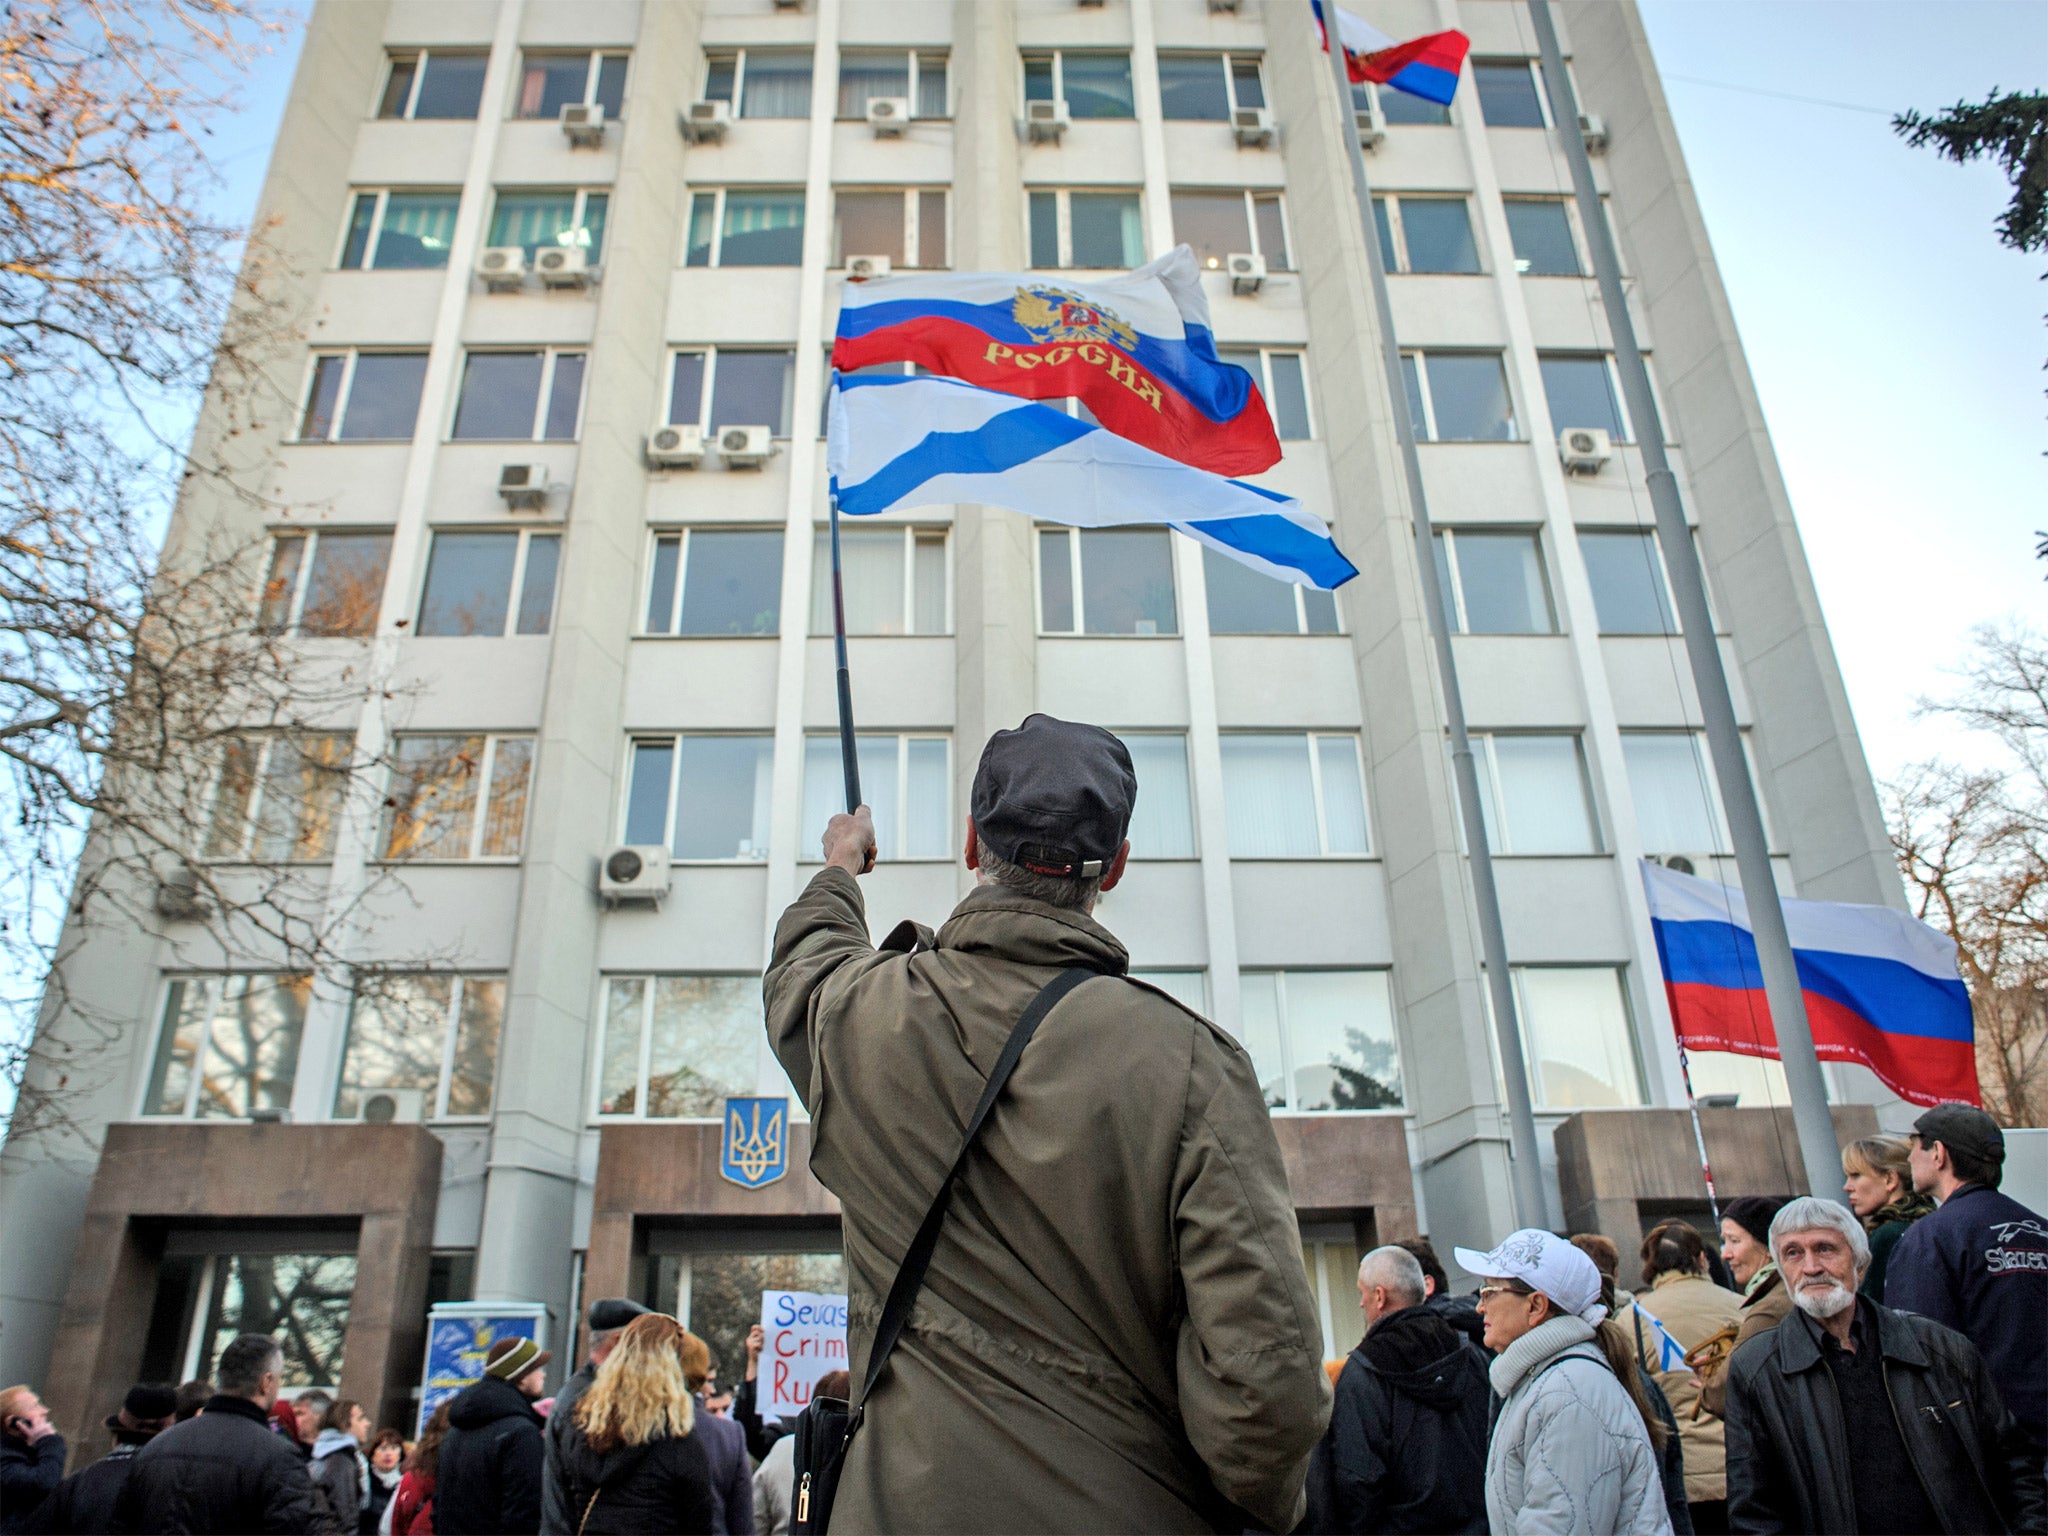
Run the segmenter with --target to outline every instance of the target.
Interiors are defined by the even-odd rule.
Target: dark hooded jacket
[[[535,1536],[540,1525],[544,1422],[533,1406],[511,1383],[487,1375],[462,1391],[451,1403],[448,1433],[440,1449],[434,1495],[433,1518],[436,1536]]]
[[[311,1484],[306,1461],[294,1445],[271,1431],[264,1411],[248,1398],[216,1394],[199,1415],[157,1435],[134,1456],[116,1502],[113,1530],[138,1534],[188,1532],[285,1533],[302,1536],[312,1524]]]
[[[1308,1515],[1300,1530],[1315,1533],[1384,1532],[1486,1532],[1484,1489],[1490,1397],[1486,1360],[1444,1316],[1422,1305],[1385,1315],[1348,1356],[1337,1381],[1331,1424],[1312,1455],[1308,1479]]]
[[[1483,1341],[1485,1323],[1479,1312],[1476,1294],[1455,1295],[1440,1291],[1421,1303],[1421,1309],[1445,1322],[1482,1353],[1483,1357],[1490,1358],[1491,1352],[1486,1350]]]
[[[556,1446],[557,1454],[550,1471],[559,1501],[582,1536],[626,1536],[709,1536],[718,1529],[710,1463],[704,1439],[696,1432],[661,1438],[641,1446],[623,1447],[601,1454],[591,1446],[580,1424],[571,1421]],[[437,1523],[437,1536],[446,1529]]]
[[[115,1506],[136,1455],[147,1439],[129,1439],[117,1444],[106,1456],[64,1479],[17,1529],[25,1536],[93,1536],[113,1530]]]
[[[33,1445],[11,1434],[0,1435],[0,1531],[13,1532],[25,1528],[24,1523],[61,1480],[67,1452],[63,1436],[52,1433]]]

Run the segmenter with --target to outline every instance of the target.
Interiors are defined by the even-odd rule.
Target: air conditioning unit
[[[587,287],[590,280],[588,251],[579,246],[552,246],[539,249],[533,266],[543,285],[549,288],[568,288],[581,289]]]
[[[1691,876],[1696,874],[1696,867],[1693,859],[1681,854],[1671,854],[1652,860],[1675,873]]]
[[[654,468],[697,468],[703,456],[705,448],[702,427],[692,424],[658,424],[648,436],[645,452],[648,464]]]
[[[1225,266],[1231,281],[1232,293],[1239,295],[1255,294],[1260,290],[1267,276],[1267,264],[1262,256],[1250,253],[1233,253],[1226,257]]]
[[[1264,108],[1237,108],[1232,111],[1232,128],[1238,147],[1265,147],[1273,141],[1274,127],[1271,110]]]
[[[1566,471],[1572,474],[1595,474],[1613,457],[1611,436],[1606,430],[1590,428],[1567,428],[1559,433],[1559,453]]]
[[[1361,147],[1369,151],[1376,150],[1386,139],[1386,124],[1383,110],[1376,104],[1370,107],[1357,109],[1355,113],[1355,123]]]
[[[845,258],[845,271],[849,281],[862,281],[872,278],[888,276],[892,269],[891,259],[884,255],[853,255]]]
[[[658,906],[667,896],[671,886],[670,851],[663,845],[620,845],[608,851],[600,865],[598,887],[600,898],[608,907],[630,902],[649,902]]]
[[[207,913],[197,872],[187,865],[181,863],[159,878],[154,899],[154,906],[157,916],[168,922],[187,922],[203,920]]]
[[[1608,134],[1603,120],[1598,114],[1582,113],[1579,119],[1579,127],[1588,155],[1603,155],[1608,146]]]
[[[526,266],[524,249],[519,246],[500,246],[484,248],[478,258],[475,271],[490,292],[515,291],[522,287]]]
[[[728,468],[759,468],[775,451],[772,429],[765,425],[721,426],[717,433],[717,450]]]
[[[1210,14],[1235,14],[1240,8],[1240,0],[1207,0],[1207,9]]]
[[[604,106],[596,103],[582,104],[564,104],[560,109],[559,124],[572,146],[591,147],[602,144],[606,127]]]
[[[803,7],[803,0],[773,0],[774,8],[780,11],[801,11]]]
[[[722,100],[701,100],[690,104],[679,112],[678,125],[685,140],[691,142],[723,142],[731,125],[732,108],[729,102]]]
[[[877,138],[903,136],[911,117],[911,103],[909,98],[874,97],[867,102],[865,117]]]
[[[375,1124],[417,1123],[426,1119],[431,1108],[428,1091],[416,1088],[387,1088],[368,1091],[361,1100],[359,1117],[362,1122]]]
[[[1107,0],[1076,0],[1078,7],[1086,9],[1103,8]]]
[[[1065,100],[1029,101],[1025,106],[1027,131],[1031,142],[1058,142],[1071,123],[1071,117]]]
[[[548,486],[548,472],[543,464],[509,464],[501,466],[497,489],[510,510],[538,510],[544,505]]]

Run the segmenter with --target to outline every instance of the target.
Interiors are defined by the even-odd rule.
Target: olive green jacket
[[[1094,920],[986,885],[968,894],[924,953],[878,952],[870,943],[857,881],[828,865],[781,918],[764,986],[769,1040],[813,1117],[811,1169],[842,1200],[853,1380],[860,1382],[884,1297],[1002,1047],[1031,998],[1062,969],[1078,964],[1113,973],[1082,984],[1049,1015],[1023,1055],[956,1188],[925,1284],[853,1443],[832,1514],[836,1533],[935,1531],[1199,1531],[1251,1522],[1285,1532],[1301,1518],[1306,1465],[1330,1412],[1320,1333],[1280,1154],[1249,1057],[1228,1035],[1160,992],[1123,978],[1126,950]]]

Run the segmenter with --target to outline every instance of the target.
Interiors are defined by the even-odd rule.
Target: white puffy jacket
[[[1669,1536],[1671,1528],[1656,1457],[1638,1410],[1594,1343],[1594,1327],[1572,1315],[1551,1318],[1513,1343],[1490,1364],[1491,1385],[1503,1401],[1489,1444],[1486,1478],[1487,1519],[1493,1536],[1622,1536]]]

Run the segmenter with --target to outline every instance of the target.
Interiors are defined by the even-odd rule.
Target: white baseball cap
[[[1456,1246],[1453,1251],[1458,1266],[1477,1276],[1515,1278],[1547,1296],[1561,1312],[1573,1314],[1596,1326],[1607,1317],[1607,1307],[1600,1301],[1601,1275],[1589,1255],[1553,1233],[1538,1229],[1522,1229],[1513,1233],[1492,1250],[1483,1252]]]

